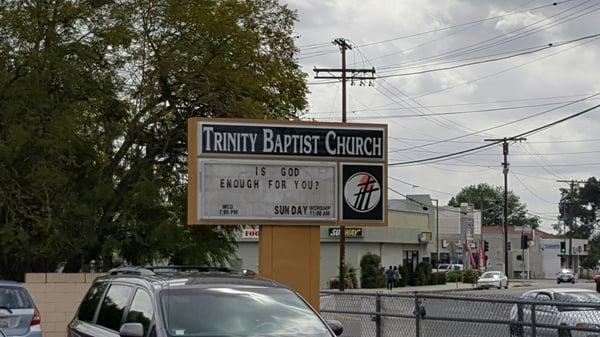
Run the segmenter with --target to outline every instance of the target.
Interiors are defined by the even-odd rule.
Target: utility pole
[[[569,200],[568,220],[569,232],[569,241],[567,263],[568,269],[573,269],[575,273],[575,271],[572,265],[572,245],[573,233],[575,218],[574,214],[575,198],[575,186],[581,183],[585,183],[585,180],[575,180],[557,180],[557,182],[568,183],[570,187]],[[566,236],[566,229],[564,235],[564,237]]]
[[[527,138],[519,137],[505,137],[500,139],[484,139],[484,141],[499,142],[503,142],[503,157],[504,159],[502,164],[503,168],[504,182],[504,195],[503,216],[504,238],[504,271],[508,278],[509,277],[508,266],[508,223],[508,182],[509,164],[507,160],[507,157],[509,153],[509,141],[525,141]]]
[[[348,78],[347,74],[350,73],[350,78],[352,81],[357,80],[363,81],[364,80],[374,80],[375,68],[367,69],[346,69],[346,50],[351,50],[352,47],[345,38],[337,38],[332,41],[332,43],[339,46],[341,53],[341,68],[314,68],[315,75],[315,79],[341,79],[342,83],[342,123],[346,123],[347,119],[346,98],[346,82]],[[345,291],[345,240],[346,236],[345,231],[345,226],[340,226],[340,247],[339,270],[339,291]],[[319,73],[327,73],[328,75],[322,77]],[[370,77],[366,75],[370,73]],[[339,73],[342,75],[337,75]]]

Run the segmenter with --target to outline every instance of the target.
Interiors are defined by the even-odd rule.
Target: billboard
[[[188,224],[308,224],[339,225],[358,223],[369,225],[386,225],[387,189],[387,126],[379,124],[352,124],[285,121],[240,120],[191,118],[188,127]]]

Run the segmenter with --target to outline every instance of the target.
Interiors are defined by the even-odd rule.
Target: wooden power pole
[[[346,50],[351,50],[352,47],[345,38],[337,38],[331,42],[339,46],[341,53],[341,68],[314,68],[315,75],[315,79],[341,79],[342,85],[342,122],[346,123],[347,119],[346,98],[346,83],[348,79],[355,80],[374,80],[375,69],[346,69]],[[345,286],[345,226],[340,226],[340,248],[339,271],[339,290],[344,292]],[[324,76],[319,74],[322,73],[328,73]]]

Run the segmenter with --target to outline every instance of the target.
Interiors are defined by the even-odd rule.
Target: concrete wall
[[[94,279],[101,274],[67,273],[31,273],[26,275],[25,285],[32,297],[40,312],[44,337],[65,337],[67,324],[72,320],[81,300],[89,288]]]

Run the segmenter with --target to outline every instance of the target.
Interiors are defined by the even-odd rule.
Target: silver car
[[[508,290],[508,279],[505,274],[501,271],[488,271],[481,275],[477,281],[477,288],[490,288],[494,287],[500,289],[503,287]]]
[[[536,327],[536,336],[543,336],[574,337],[593,337],[600,336],[600,332],[584,331],[579,331],[582,329],[600,329],[600,308],[592,308],[561,306],[547,305],[536,305],[536,324],[557,326],[557,328],[540,327]],[[554,289],[542,289],[525,292],[520,299],[535,301],[552,301],[563,302],[600,304],[600,294],[594,291],[586,289],[566,288],[558,288]],[[510,332],[511,336],[527,336],[531,335],[529,326],[522,328],[516,325],[510,327]],[[525,322],[531,322],[531,307],[523,304],[522,319]],[[511,320],[520,321],[517,305],[512,308],[510,315]],[[561,329],[561,326],[573,328],[575,330],[567,329]]]
[[[42,337],[41,320],[39,312],[27,290],[22,284],[9,281],[0,281],[0,328],[7,337]]]

